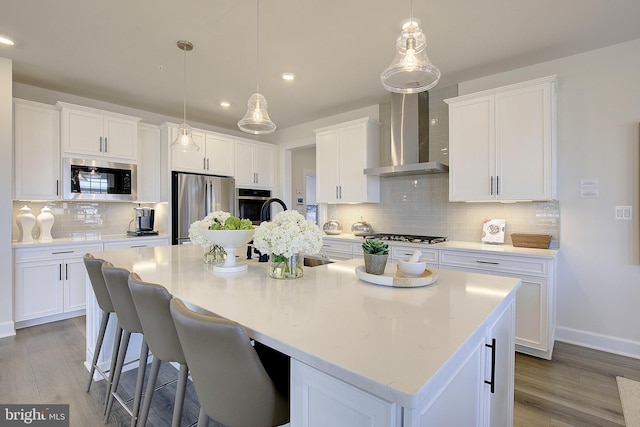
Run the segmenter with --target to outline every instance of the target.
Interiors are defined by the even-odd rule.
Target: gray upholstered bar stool
[[[148,345],[154,357],[147,382],[147,387],[137,425],[144,427],[148,416],[161,362],[176,362],[180,364],[173,412],[172,427],[176,427],[180,425],[188,374],[187,363],[170,312],[170,306],[171,294],[162,286],[142,281],[136,273],[131,273],[128,280],[129,286]]]
[[[191,311],[180,299],[172,298],[170,305],[170,309],[183,350],[190,369],[196,392],[201,405],[198,427],[207,426],[209,417],[228,427],[240,426],[269,427],[289,423],[289,401],[278,392],[256,353],[244,328],[236,322]]]
[[[118,352],[118,348],[122,334],[122,329],[117,322],[116,331],[114,337],[113,348],[108,375],[97,366],[97,361],[100,354],[111,313],[115,312],[101,269],[104,260],[96,258],[91,254],[87,253],[83,258],[86,269],[99,307],[102,313],[99,333],[95,344],[87,388],[87,392],[89,392],[93,379],[96,370],[107,382],[107,390],[109,389],[116,362]],[[108,391],[105,400],[105,411],[108,400]]]
[[[104,422],[107,424],[112,408],[115,398],[132,417],[131,423],[132,427],[136,425],[139,412],[148,355],[148,347],[132,296],[128,286],[129,270],[115,267],[106,260],[102,266],[102,272],[121,327],[124,331],[120,343],[117,360],[113,375],[113,380],[109,390],[107,407]],[[118,395],[117,391],[130,339],[132,333],[143,333],[142,339],[134,397],[133,408],[129,409],[125,401]]]

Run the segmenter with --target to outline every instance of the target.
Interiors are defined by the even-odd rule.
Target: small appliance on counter
[[[132,236],[139,236],[158,235],[158,231],[154,229],[154,220],[155,212],[153,208],[143,207],[136,207],[134,210],[135,214],[134,218],[130,221],[129,226],[129,230],[127,231],[127,235]],[[131,230],[132,223],[135,223],[135,230]]]

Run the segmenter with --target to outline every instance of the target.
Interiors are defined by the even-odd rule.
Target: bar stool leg
[[[172,427],[179,427],[183,410],[183,406],[189,370],[186,364],[181,364],[180,367],[174,405],[172,424]]]
[[[106,414],[109,400],[109,397],[111,393],[117,359],[118,358],[120,345],[122,340],[123,330],[118,322],[116,326],[116,333],[115,333],[113,346],[110,365],[108,381],[106,390],[105,401],[103,411],[103,415]]]
[[[109,319],[111,313],[102,310],[102,315],[99,333],[94,349],[94,353],[93,358],[91,364],[91,370],[90,370],[88,383],[86,391],[89,392],[92,384],[98,358],[102,347],[107,326]]]
[[[120,342],[120,346],[118,352],[117,362],[115,368],[113,372],[113,379],[108,397],[107,407],[104,420],[104,423],[107,424],[113,405],[113,403],[118,386],[129,342],[131,333],[124,331]]]
[[[144,383],[144,378],[146,370],[149,350],[146,340],[143,335],[140,354],[139,358],[138,373],[136,383],[136,387],[134,396],[134,400],[132,412],[132,418],[131,427],[135,427],[138,419],[140,409],[140,405]]]
[[[159,370],[161,363],[160,359],[154,356],[149,375],[147,382],[147,386],[145,394],[143,403],[138,421],[138,425],[144,427],[146,423],[151,404]]]

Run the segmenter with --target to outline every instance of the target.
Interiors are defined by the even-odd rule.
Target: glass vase
[[[278,279],[294,279],[302,277],[304,273],[303,266],[303,256],[300,254],[296,254],[289,257],[283,256],[284,255],[271,254],[270,259],[269,276]]]
[[[204,256],[204,264],[217,264],[224,261],[226,257],[226,253],[222,247],[218,245],[212,245],[205,251]]]

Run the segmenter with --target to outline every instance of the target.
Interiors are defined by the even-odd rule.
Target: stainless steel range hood
[[[364,174],[384,177],[442,173],[448,173],[448,165],[434,161],[430,161],[429,156],[430,147],[429,134],[430,121],[429,116],[429,92],[424,92],[416,94],[401,94],[391,93],[391,118],[390,125],[391,131],[390,148],[390,165],[364,169]]]

